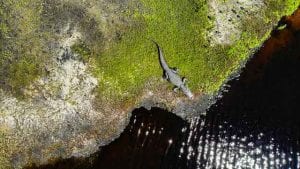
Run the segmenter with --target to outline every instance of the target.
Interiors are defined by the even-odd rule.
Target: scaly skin
[[[189,88],[187,87],[185,82],[185,78],[181,78],[178,74],[177,70],[173,69],[170,68],[167,63],[163,55],[162,49],[160,47],[157,42],[151,40],[155,43],[158,50],[158,53],[160,65],[163,70],[163,75],[164,79],[168,80],[168,81],[176,87],[174,87],[174,91],[175,91],[179,89],[189,98],[192,99],[193,97],[193,95]]]

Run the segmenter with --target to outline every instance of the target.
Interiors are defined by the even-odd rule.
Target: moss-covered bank
[[[122,35],[118,41],[112,43],[109,48],[104,51],[96,57],[96,69],[95,74],[99,79],[100,84],[98,92],[109,98],[114,100],[118,99],[123,100],[133,97],[142,90],[146,81],[153,80],[153,77],[159,78],[162,74],[157,59],[157,55],[155,47],[149,40],[150,38],[156,40],[162,47],[169,64],[180,68],[180,73],[189,79],[189,85],[194,92],[211,93],[218,90],[223,81],[240,65],[240,62],[248,58],[251,53],[253,48],[258,47],[268,36],[270,31],[281,16],[289,14],[297,8],[298,2],[292,0],[288,1],[280,0],[275,1],[271,0],[260,1],[263,5],[257,10],[251,12],[251,8],[256,8],[255,4],[249,9],[244,10],[243,4],[237,5],[240,1],[216,1],[221,5],[226,4],[233,7],[219,13],[235,13],[238,19],[231,24],[239,25],[240,36],[230,44],[222,44],[212,45],[211,40],[207,35],[213,30],[215,17],[211,10],[210,1],[200,0],[188,0],[184,1],[180,0],[171,1],[163,0],[141,0],[138,6],[132,10],[126,11],[125,14],[133,18],[136,24],[132,26]],[[231,39],[235,39],[234,34]],[[233,30],[225,30],[229,32]]]
[[[263,5],[258,11],[244,10],[243,3],[231,0],[224,1],[216,0],[177,0],[173,1],[161,0],[143,0],[124,3],[116,2],[121,4],[119,8],[111,7],[107,12],[115,12],[114,17],[101,18],[101,12],[96,12],[97,1],[71,3],[67,1],[25,0],[18,1],[11,0],[1,2],[0,14],[1,62],[1,88],[12,92],[20,96],[24,87],[29,85],[31,81],[43,74],[48,55],[51,50],[47,44],[51,38],[55,38],[55,29],[71,21],[71,26],[78,26],[85,35],[81,43],[74,46],[74,52],[81,54],[84,60],[92,60],[94,74],[98,77],[100,84],[98,88],[98,94],[111,100],[132,98],[142,90],[146,81],[154,77],[157,78],[161,76],[161,71],[157,62],[157,58],[155,49],[149,38],[156,40],[163,48],[169,64],[180,68],[180,73],[189,78],[189,86],[196,92],[210,93],[216,91],[227,77],[239,64],[243,60],[249,56],[251,49],[258,46],[267,37],[270,30],[281,16],[289,14],[299,5],[299,1],[291,0],[262,0]],[[236,24],[240,24],[241,35],[231,45],[223,44],[211,45],[211,40],[208,35],[213,30],[215,17],[210,5],[213,2],[221,6],[223,4],[231,5],[232,9],[218,12],[229,15],[233,12],[240,18]],[[125,18],[133,22],[123,22]],[[243,10],[236,10],[234,6],[238,7]],[[233,34],[231,39],[236,39]]]

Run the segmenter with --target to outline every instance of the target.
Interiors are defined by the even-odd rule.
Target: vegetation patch
[[[281,9],[275,8],[273,1],[265,0],[266,5],[260,12],[259,18],[254,18],[248,15],[240,21],[242,33],[236,42],[230,45],[219,45],[211,46],[207,33],[212,30],[213,24],[213,16],[209,16],[209,8],[206,0],[176,0],[172,1],[164,0],[140,0],[141,4],[133,10],[126,11],[127,15],[133,17],[137,24],[133,25],[129,31],[125,32],[119,41],[112,43],[110,47],[97,56],[95,74],[98,78],[100,84],[98,90],[99,94],[114,100],[126,100],[131,97],[140,92],[146,82],[154,78],[161,78],[162,72],[158,63],[157,52],[155,46],[149,39],[157,41],[163,49],[166,59],[171,66],[175,66],[180,69],[180,73],[188,78],[190,88],[195,92],[211,93],[216,91],[228,76],[231,73],[239,66],[241,62],[248,58],[251,53],[253,48],[257,47],[267,38],[272,27],[279,19],[283,15],[290,14],[291,9],[295,10],[296,6],[294,2],[289,2],[281,0],[277,0],[275,4],[282,4]]]
[[[87,45],[82,42],[76,44],[72,46],[71,45],[71,50],[80,56],[81,58],[84,62],[88,62],[91,56],[91,51],[88,47]]]
[[[40,15],[42,8],[41,2],[36,0],[9,0],[0,2],[0,73],[0,88],[10,91],[19,98],[24,96],[22,90],[35,79],[43,74],[44,70],[42,64],[45,62],[47,55],[44,49],[44,34],[40,32]]]
[[[23,97],[23,90],[31,81],[45,74],[44,67],[49,56],[49,39],[55,40],[56,31],[70,23],[70,27],[78,27],[84,35],[82,41],[72,47],[72,51],[80,55],[82,59],[86,62],[92,59],[95,64],[93,69],[100,82],[98,89],[98,94],[112,100],[126,100],[136,96],[142,89],[147,81],[154,78],[158,79],[162,74],[158,63],[156,50],[154,45],[149,39],[157,41],[162,47],[169,65],[180,68],[180,73],[189,79],[189,85],[192,91],[210,93],[216,91],[229,74],[238,67],[240,62],[249,56],[250,49],[259,45],[267,36],[268,32],[281,16],[289,14],[299,6],[299,1],[289,0],[264,0],[266,7],[260,11],[261,17],[255,19],[250,16],[241,19],[241,28],[242,34],[234,44],[211,46],[211,42],[207,35],[213,29],[215,17],[210,15],[208,3],[206,0],[176,0],[172,1],[162,0],[136,0],[129,3],[111,5],[99,14],[94,11],[99,11],[99,5],[96,1],[90,0],[90,6],[80,3],[72,3],[68,1],[58,0],[53,1],[45,0],[7,0],[0,3],[0,87],[13,93],[19,97]],[[101,16],[116,10],[120,11],[104,20]],[[123,18],[129,18],[134,21],[129,26]],[[226,3],[229,1],[223,1],[219,3]],[[117,8],[118,5],[123,7]]]

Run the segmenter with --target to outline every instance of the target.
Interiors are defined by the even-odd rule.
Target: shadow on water
[[[119,138],[114,141],[107,146],[103,147],[100,151],[96,153],[89,158],[78,159],[74,158],[59,161],[53,164],[37,167],[33,167],[31,168],[50,169],[94,169],[98,168],[109,169],[129,169],[134,168],[138,169],[145,168],[160,168],[164,161],[172,161],[171,157],[166,154],[175,154],[176,149],[173,147],[179,147],[184,140],[184,133],[182,132],[182,128],[187,128],[189,123],[171,113],[158,108],[153,108],[149,111],[143,108],[133,110],[131,119],[129,124]]]
[[[286,25],[286,29],[273,31],[271,37],[246,65],[239,77],[228,82],[227,92],[209,109],[205,117],[195,117],[189,123],[172,114],[156,108],[149,111],[143,108],[136,109],[133,113],[130,123],[120,137],[88,158],[80,159],[75,158],[59,161],[54,164],[31,168],[50,169],[80,168],[103,169],[145,169],[149,168],[178,169],[211,168],[287,168],[300,169],[300,120],[299,116],[300,92],[300,10],[292,16],[283,18],[278,25]]]

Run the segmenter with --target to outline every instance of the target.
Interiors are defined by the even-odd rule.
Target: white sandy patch
[[[214,18],[214,27],[209,33],[209,38],[212,39],[212,45],[217,44],[223,44],[227,45],[231,44],[240,38],[241,33],[242,33],[240,24],[243,19],[248,16],[254,17],[255,16],[260,17],[260,12],[264,6],[263,0],[227,0],[223,1],[219,0],[210,0],[209,4],[210,8],[210,13]]]

